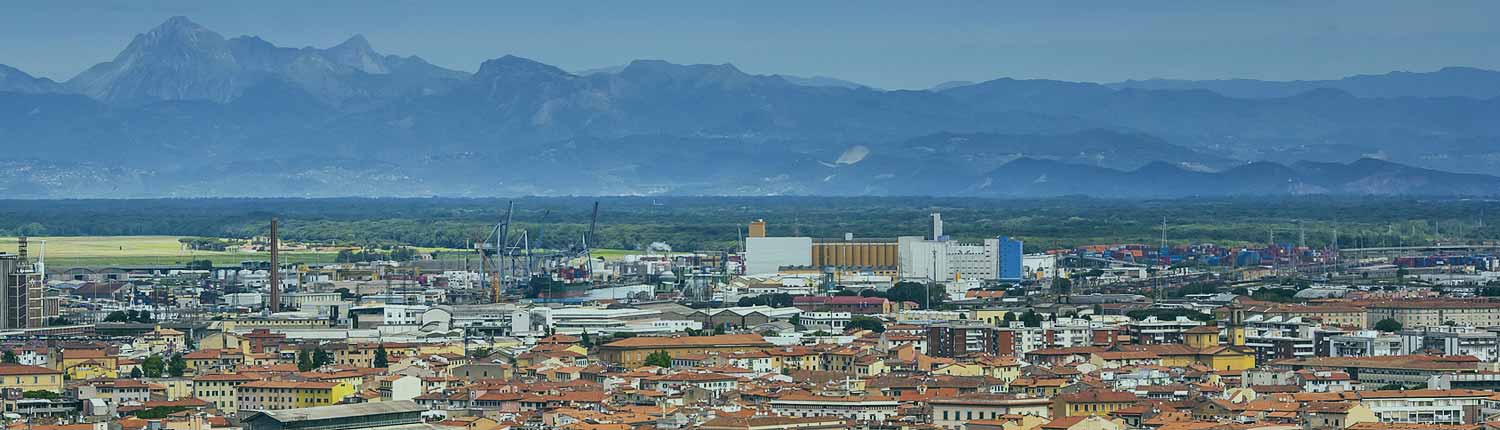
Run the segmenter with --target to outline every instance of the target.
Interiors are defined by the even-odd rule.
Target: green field
[[[181,236],[82,236],[78,237],[29,237],[29,252],[39,256],[45,247],[46,262],[50,268],[130,266],[183,264],[193,260],[210,260],[216,265],[230,265],[249,260],[269,260],[269,254],[264,252],[212,251],[200,251],[185,249],[180,243]],[[329,252],[283,252],[282,257],[287,263],[326,263],[334,261],[336,254]],[[14,252],[16,248],[16,237],[0,238],[0,252]]]

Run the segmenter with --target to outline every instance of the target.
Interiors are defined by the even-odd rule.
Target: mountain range
[[[23,197],[298,196],[420,196],[720,194],[1031,196],[1078,194],[1112,197],[1317,194],[1493,195],[1500,191],[1500,97],[1500,71],[1453,67],[1425,73],[1396,72],[1323,81],[1155,80],[1097,83],[1002,78],[981,82],[949,82],[927,90],[883,90],[836,78],[748,74],[731,64],[684,65],[652,60],[574,73],[534,60],[507,55],[483,62],[473,73],[442,68],[417,57],[382,54],[358,34],[331,48],[284,48],[252,35],[227,38],[182,17],[175,17],[131,40],[118,55],[60,83],[0,65],[0,141],[7,142],[0,192]]]

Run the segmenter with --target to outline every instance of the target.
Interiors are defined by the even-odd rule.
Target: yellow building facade
[[[64,385],[64,378],[62,372],[44,367],[14,364],[0,364],[0,386],[7,388],[17,388],[23,391],[49,391],[62,394]]]

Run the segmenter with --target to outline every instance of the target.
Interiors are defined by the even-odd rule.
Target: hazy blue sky
[[[1500,69],[1500,1],[1103,1],[1099,2],[901,1],[618,1],[584,2],[413,1],[8,1],[0,2],[0,63],[62,81],[95,63],[112,58],[134,36],[177,14],[186,16],[229,37],[253,33],[281,46],[329,46],[362,32],[379,52],[417,55],[444,67],[472,71],[484,60],[512,53],[573,70],[622,64],[640,57],[681,63],[733,63],[748,72],[835,76],[885,88],[924,88],[947,80],[981,80],[1003,77],[1104,81],[1158,77],[1204,79],[1208,78],[1317,79],[1394,70],[1428,71],[1452,64]]]

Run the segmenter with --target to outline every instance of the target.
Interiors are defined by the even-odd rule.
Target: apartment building
[[[292,409],[334,405],[353,394],[354,390],[353,386],[347,383],[300,381],[254,381],[239,385],[237,401],[240,410],[252,410],[256,411]]]
[[[1154,317],[1149,317],[1143,320],[1130,322],[1125,326],[1127,334],[1134,338],[1137,344],[1177,344],[1184,343],[1186,331],[1205,324],[1203,322],[1195,321],[1181,316],[1171,320],[1161,320]]]
[[[865,421],[882,421],[896,415],[899,402],[893,398],[880,396],[847,396],[839,397],[802,394],[790,394],[770,401],[769,405],[773,413],[780,416],[803,417],[840,417],[846,419]]]
[[[1328,337],[1328,354],[1333,357],[1354,357],[1387,356],[1401,355],[1405,353],[1401,336],[1385,334],[1375,330],[1363,330],[1345,335],[1337,335]]]
[[[603,361],[629,367],[637,367],[643,364],[649,354],[659,351],[664,351],[675,356],[685,353],[707,354],[711,352],[727,353],[755,351],[773,346],[758,334],[737,334],[731,335],[676,337],[636,337],[618,340],[598,347],[599,356]]]
[[[1399,333],[1405,352],[1413,354],[1429,353],[1452,356],[1473,356],[1484,362],[1492,362],[1500,359],[1500,334],[1470,327],[1455,326],[1425,327],[1418,330],[1404,330]]]
[[[219,409],[225,411],[238,411],[238,387],[242,384],[259,380],[260,378],[254,376],[238,374],[209,374],[207,375],[200,375],[193,378],[193,397],[209,402]]]
[[[977,322],[952,321],[927,327],[927,336],[928,354],[937,357],[944,357],[948,358],[975,355],[994,355],[1013,354],[1013,349],[1009,350],[1002,348],[1000,336],[1001,330],[991,325]]]
[[[44,367],[14,364],[0,364],[0,388],[18,389],[20,392],[41,390],[59,393],[63,391],[64,381],[63,372]]]
[[[1385,319],[1391,319],[1401,323],[1404,328],[1410,329],[1450,325],[1476,327],[1500,326],[1500,301],[1479,300],[1463,301],[1445,299],[1441,300],[1415,300],[1378,302],[1367,306],[1367,327],[1373,327],[1375,323]]]
[[[1043,397],[1032,397],[1009,394],[969,394],[955,397],[935,398],[929,401],[933,425],[945,429],[964,429],[967,422],[977,420],[991,420],[1010,415],[1032,416],[1045,418],[1050,416],[1051,400]]]

